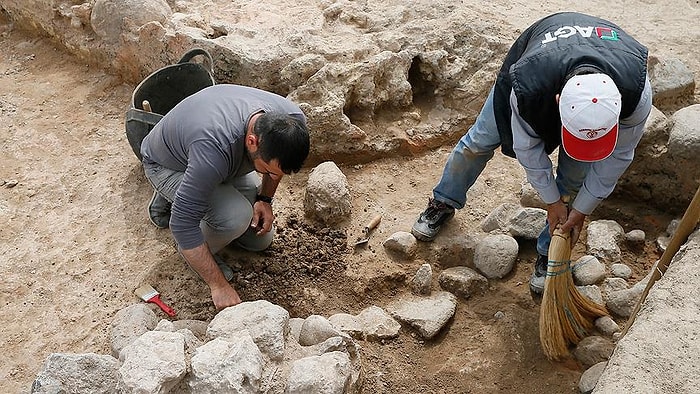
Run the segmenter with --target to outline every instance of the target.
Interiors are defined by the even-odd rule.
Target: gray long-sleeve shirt
[[[610,195],[620,177],[629,166],[633,158],[635,149],[643,135],[644,125],[652,107],[652,96],[650,84],[648,78],[639,102],[633,113],[627,118],[620,120],[617,144],[612,154],[606,159],[591,163],[591,167],[571,207],[584,214],[589,215],[603,199]],[[555,182],[551,161],[545,151],[544,142],[532,129],[519,114],[516,95],[511,90],[510,103],[512,111],[511,124],[513,135],[513,149],[518,160],[526,171],[527,179],[538,192],[543,201],[548,204],[558,201],[561,197]]]
[[[190,249],[201,245],[204,241],[199,225],[207,210],[209,198],[216,186],[231,178],[242,176],[255,170],[246,150],[244,141],[247,127],[252,115],[261,112],[279,112],[296,116],[305,121],[303,113],[297,105],[281,96],[261,90],[244,86],[220,84],[206,88],[184,99],[163,117],[143,141],[141,151],[145,164],[155,163],[164,167],[184,173],[172,206],[170,228],[177,243],[183,249]]]

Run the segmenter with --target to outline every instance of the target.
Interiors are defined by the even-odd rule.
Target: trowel
[[[377,227],[377,225],[381,222],[382,216],[381,214],[377,214],[364,226],[363,231],[363,235],[356,241],[355,246],[362,245],[368,243],[370,235],[373,229]]]

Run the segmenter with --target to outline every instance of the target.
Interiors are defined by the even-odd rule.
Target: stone
[[[537,239],[545,224],[547,214],[546,210],[538,208],[522,208],[517,211],[511,219],[508,229],[509,233],[514,237],[518,237],[532,240]]]
[[[422,297],[410,296],[390,303],[387,307],[388,312],[396,319],[413,327],[425,339],[429,339],[435,336],[454,315],[456,308],[456,298],[453,294],[446,292],[440,292],[428,297]]]
[[[316,166],[309,175],[304,197],[304,208],[305,214],[309,217],[317,219],[326,224],[334,225],[348,219],[351,211],[351,199],[348,181],[346,177],[334,162],[326,161]]]
[[[134,31],[141,26],[154,21],[165,24],[172,14],[172,10],[165,0],[96,0],[92,9],[90,16],[90,23],[92,28],[103,40],[115,42],[124,34]]]
[[[383,246],[388,250],[397,254],[404,258],[410,259],[414,257],[418,247],[416,238],[411,233],[403,231],[395,232],[387,239],[383,242]]]
[[[442,271],[438,278],[441,287],[445,290],[465,299],[468,299],[471,295],[483,293],[488,287],[488,280],[483,276],[471,268],[465,267],[453,267]]]
[[[595,284],[601,281],[605,278],[606,268],[595,256],[588,255],[584,255],[577,260],[572,266],[572,273],[575,284],[580,286],[591,285]]]
[[[284,354],[285,337],[288,332],[289,313],[283,308],[264,300],[246,302],[223,309],[216,315],[208,326],[207,335],[211,339],[216,338],[229,339],[248,333],[261,351],[273,360],[281,360]]]
[[[119,359],[122,363],[118,370],[125,388],[129,392],[155,393],[162,392],[168,392],[178,385],[187,372],[187,366],[185,358],[185,341],[182,334],[174,332],[149,331],[121,350]]]
[[[474,264],[476,269],[488,279],[497,278],[503,278],[511,272],[515,264],[519,250],[519,246],[517,242],[513,237],[503,234],[497,235],[490,235],[486,237],[477,245],[474,255]]]
[[[66,393],[110,392],[119,386],[121,380],[118,372],[119,361],[110,355],[100,355],[93,353],[80,354],[52,353],[47,358],[42,369],[33,382],[31,392],[35,394]]]
[[[309,315],[303,322],[299,336],[299,344],[303,346],[309,346],[318,344],[329,338],[336,336],[341,335],[340,331],[336,330],[329,320],[319,315]]]
[[[600,333],[609,337],[612,337],[613,335],[621,330],[618,324],[609,316],[603,316],[595,320],[594,324],[596,328]]]
[[[645,234],[643,230],[636,229],[630,231],[625,234],[625,240],[630,244],[633,246],[641,246],[644,244],[646,235]]]
[[[520,196],[520,204],[524,207],[530,207],[534,208],[547,209],[547,204],[543,202],[535,188],[526,180],[524,180],[521,185]]]
[[[601,362],[607,361],[613,352],[615,346],[613,342],[605,338],[598,336],[590,336],[581,340],[573,351],[574,357],[585,367],[589,367]]]
[[[140,303],[130,305],[118,311],[115,315],[111,323],[111,340],[112,354],[117,358],[121,350],[143,334],[155,328],[158,320],[154,312],[144,303]]]
[[[630,278],[632,274],[632,269],[628,266],[625,264],[617,263],[611,265],[610,270],[613,277],[617,278],[621,278],[626,280]]]
[[[487,233],[497,230],[506,231],[511,219],[517,211],[521,208],[518,204],[510,203],[503,203],[491,212],[481,223],[481,230]]]
[[[330,394],[349,392],[353,392],[354,387],[352,376],[352,364],[348,355],[342,352],[335,351],[318,356],[312,356],[297,360],[292,363],[287,382],[285,393],[290,394],[303,394],[307,393]]]
[[[676,58],[662,58],[651,54],[648,59],[649,74],[649,78],[651,82],[653,94],[653,101],[655,106],[661,106],[676,103],[680,101],[691,101],[694,93],[695,83],[693,73],[682,61]]]
[[[370,306],[359,313],[357,318],[361,325],[364,339],[372,341],[395,338],[398,337],[401,327],[401,325],[388,313],[382,308],[375,306]]]
[[[427,263],[421,265],[414,276],[411,281],[411,288],[414,294],[419,294],[426,295],[430,294],[431,290],[432,276],[432,267]]]
[[[259,393],[264,363],[262,354],[249,335],[244,335],[239,337],[226,340],[220,338],[216,338],[199,347],[191,361],[191,376],[188,383],[192,393],[214,394],[227,392],[234,393]]]
[[[587,230],[588,234],[587,243],[587,253],[596,257],[603,262],[608,263],[614,263],[620,261],[621,255],[621,251],[618,242],[622,237],[624,233],[623,228],[616,222],[612,220],[597,220],[589,223]]]
[[[592,393],[598,381],[608,363],[604,361],[596,364],[587,369],[581,376],[578,386],[581,394],[588,394]]]

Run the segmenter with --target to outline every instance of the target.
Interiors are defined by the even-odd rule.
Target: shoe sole
[[[535,302],[539,304],[541,302],[543,298],[543,294],[542,293],[538,293],[532,290],[534,289],[530,288],[530,293],[531,299]]]
[[[530,285],[529,288],[531,293],[532,293],[536,294],[540,296],[543,294],[544,290],[545,289],[534,286]]]
[[[544,291],[544,286],[541,287],[537,285],[533,285],[531,281],[529,284],[529,287],[531,294],[535,294],[541,297]]]
[[[444,224],[454,217],[454,212],[452,212],[442,223],[433,236],[430,236],[421,232],[414,227],[412,227],[411,232],[414,237],[419,240],[425,242],[430,242],[434,240],[436,238]]]
[[[164,227],[159,225],[152,219],[150,211],[150,208],[157,196],[157,191],[154,190],[152,197],[147,205],[146,210],[148,212],[146,212],[150,222],[157,228],[160,229],[166,229],[169,227],[167,226]]]
[[[414,237],[418,240],[425,242],[429,242],[434,240],[437,236],[437,232],[434,236],[431,237],[416,230],[412,228],[411,232]]]

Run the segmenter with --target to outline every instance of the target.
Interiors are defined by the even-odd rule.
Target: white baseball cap
[[[621,95],[613,80],[605,74],[597,73],[574,76],[569,79],[560,93],[559,109],[562,125],[562,147],[569,156],[577,160],[585,162],[593,162],[602,160],[610,156],[616,146],[618,134],[618,124],[621,107]]]

